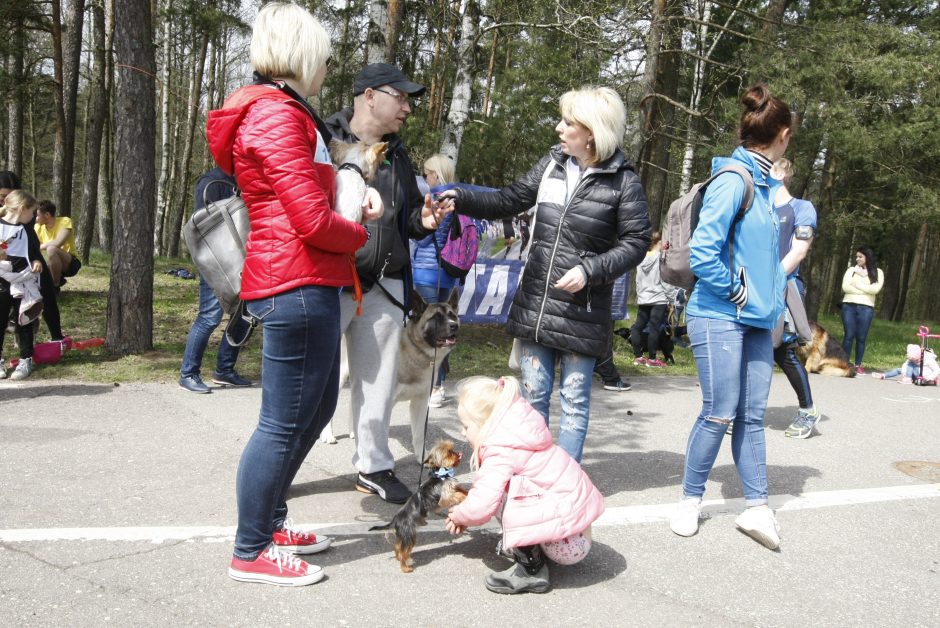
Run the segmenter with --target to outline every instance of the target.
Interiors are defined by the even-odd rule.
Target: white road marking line
[[[57,541],[144,541],[154,543],[181,541],[221,542],[233,540],[235,533],[235,526],[181,526],[177,527],[116,527],[80,528],[11,529],[0,530],[0,543],[11,543]],[[784,512],[850,505],[930,498],[940,498],[940,483],[930,484],[813,492],[796,495],[785,494],[770,496],[770,506],[778,512]],[[611,507],[593,524],[599,526],[619,526],[668,521],[675,507],[675,503],[668,504]],[[383,521],[361,523],[357,522],[330,524],[310,524],[297,527],[337,537],[367,534],[369,528]],[[702,516],[709,517],[739,514],[744,508],[744,499],[719,500],[703,500]],[[443,531],[443,519],[429,521],[428,530]],[[486,528],[499,529],[494,520]]]

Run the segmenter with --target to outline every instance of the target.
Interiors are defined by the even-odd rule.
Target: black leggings
[[[796,355],[792,344],[785,343],[774,350],[774,360],[784,373],[793,389],[797,395],[800,408],[809,410],[813,405],[812,396],[806,369]]]
[[[655,359],[659,346],[660,330],[665,319],[668,308],[668,304],[654,304],[652,305],[639,305],[636,320],[631,329],[630,340],[635,357],[640,357],[644,350],[642,338],[643,331],[649,326],[651,330],[647,340],[647,348],[650,359]]]
[[[18,314],[21,300],[18,298],[13,298],[9,291],[9,285],[4,286],[0,286],[0,321],[2,321],[2,325],[0,325],[0,355],[2,355],[2,350],[11,311]],[[33,330],[32,323],[22,326],[17,323],[15,326],[15,332],[19,349],[19,355],[21,359],[31,358],[33,354]]]

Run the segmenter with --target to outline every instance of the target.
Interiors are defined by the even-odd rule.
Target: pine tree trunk
[[[401,22],[404,9],[404,0],[388,0],[387,10],[388,12],[386,36],[386,58],[389,63],[395,64],[398,50],[398,42],[401,30]]]
[[[81,209],[76,237],[76,245],[82,260],[88,260],[94,233],[98,195],[98,184],[102,134],[107,106],[105,90],[105,29],[103,0],[91,0],[90,5],[92,24],[93,66],[88,109],[88,130],[86,134]]]
[[[121,0],[115,3],[115,38],[114,43],[116,63],[114,98],[115,114],[115,180],[122,183],[116,187],[114,221],[114,253],[112,259],[107,321],[106,345],[110,353],[120,355],[138,353],[151,349],[153,345],[153,262],[152,247],[155,201],[155,89],[153,77],[155,70],[151,8],[149,0]]]
[[[84,10],[84,0],[66,0],[64,20],[62,20],[60,0],[53,0],[53,21],[58,23],[53,25],[54,56],[60,67],[54,72],[57,84],[56,107],[56,127],[53,169],[53,180],[54,196],[58,215],[71,216],[72,187],[74,176],[74,161],[78,82]]]
[[[670,134],[674,116],[673,107],[657,94],[675,101],[678,91],[681,37],[682,33],[676,21],[670,18],[681,16],[682,6],[677,0],[654,0],[654,14],[662,24],[659,30],[659,41],[654,40],[651,36],[650,50],[657,46],[654,56],[656,61],[652,92],[645,99],[645,118],[643,126],[643,135],[646,139],[640,155],[641,177],[648,201],[651,223],[654,229],[659,227],[661,216],[668,203],[667,187],[670,162]]]
[[[451,103],[443,133],[441,152],[457,163],[463,134],[468,120],[473,78],[475,44],[479,26],[479,8],[477,0],[465,0],[462,15],[461,35],[458,47],[457,65]]]
[[[7,91],[5,95],[7,102],[7,136],[6,169],[23,175],[24,93],[21,89],[12,89]],[[10,79],[13,85],[25,85],[24,66],[24,53],[26,44],[25,31],[22,24],[16,24],[10,38],[12,46],[9,57],[10,63],[9,71]]]

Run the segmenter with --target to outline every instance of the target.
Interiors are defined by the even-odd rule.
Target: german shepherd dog
[[[417,527],[426,525],[427,514],[439,512],[463,501],[467,494],[454,477],[454,469],[460,464],[462,457],[460,453],[454,450],[454,442],[441,440],[433,447],[423,464],[430,470],[430,475],[415,494],[411,496],[389,523],[371,527],[370,530],[394,530],[394,550],[402,572],[409,573],[413,571],[411,554],[416,542]],[[392,532],[387,536],[391,542]]]
[[[832,337],[828,331],[816,323],[811,321],[812,339],[810,343],[796,348],[796,352],[808,372],[827,375],[852,378],[856,376],[855,369],[849,364],[848,357],[838,342]]]
[[[412,429],[412,442],[416,458],[420,457],[424,448],[424,435],[432,377],[439,369],[444,359],[455,346],[460,325],[457,311],[460,293],[454,288],[446,302],[429,304],[416,292],[412,292],[412,310],[401,335],[399,349],[398,379],[395,402],[407,400],[410,404],[410,421]],[[337,442],[334,433],[334,426],[339,433],[343,433],[343,423],[336,423],[335,415],[333,421],[325,427],[320,437],[321,442],[333,444]],[[341,343],[343,354],[341,361],[340,386],[344,385],[348,377],[348,363],[345,356],[345,343]],[[347,431],[352,439],[356,436],[347,423]]]

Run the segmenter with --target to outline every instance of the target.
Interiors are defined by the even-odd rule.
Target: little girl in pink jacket
[[[463,434],[474,449],[471,466],[477,470],[473,485],[464,501],[450,510],[445,527],[452,533],[460,535],[466,527],[483,525],[494,516],[500,517],[503,530],[502,549],[511,552],[516,564],[504,571],[491,573],[485,579],[485,585],[491,591],[508,594],[528,592],[542,593],[549,590],[548,569],[542,554],[558,564],[573,564],[584,558],[590,549],[590,526],[604,511],[603,497],[577,462],[567,453],[556,445],[542,415],[521,396],[518,381],[513,377],[499,378],[473,377],[461,382],[458,388],[458,415],[463,427]]]

